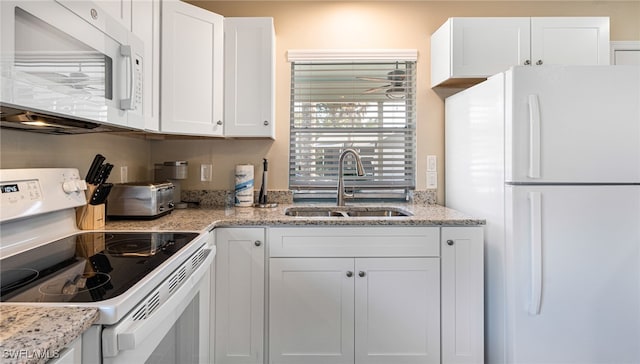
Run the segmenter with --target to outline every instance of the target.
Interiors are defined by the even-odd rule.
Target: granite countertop
[[[397,207],[411,212],[414,216],[402,217],[294,217],[285,215],[285,210],[290,207],[311,206],[336,206],[328,204],[281,204],[276,207],[270,208],[238,207],[200,208],[177,209],[165,216],[151,220],[128,220],[108,219],[105,229],[110,230],[192,231],[203,231],[218,227],[241,226],[276,226],[280,225],[291,226],[384,226],[463,226],[485,225],[485,220],[469,216],[455,210],[438,205],[390,204],[384,204],[368,205],[364,204],[352,205],[361,208],[387,206]]]
[[[0,305],[0,349],[2,353],[1,363],[43,363],[58,356],[62,350],[74,341],[98,319],[99,313],[97,308],[68,307],[50,307],[4,304]]]

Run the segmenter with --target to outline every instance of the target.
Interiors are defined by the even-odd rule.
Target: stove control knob
[[[85,181],[83,180],[70,180],[63,182],[63,183],[62,187],[65,193],[69,194],[74,192],[83,191],[87,189],[87,185]]]
[[[62,186],[64,191],[65,192],[69,194],[70,193],[76,192],[78,191],[78,187],[75,182],[75,181],[71,180],[73,181],[65,181]]]

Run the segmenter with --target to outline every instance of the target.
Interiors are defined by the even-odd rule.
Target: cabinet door
[[[275,137],[275,38],[272,18],[225,18],[224,22],[225,46],[225,66],[224,82],[225,86],[224,125],[225,136],[238,137],[248,136],[253,137]]]
[[[115,0],[94,0],[93,2],[98,5],[101,9],[107,13],[116,20],[128,30],[131,31],[132,29],[132,7],[134,3],[141,0]]]
[[[442,227],[441,267],[442,321],[442,362],[450,364],[467,363],[471,364],[482,363],[484,359],[484,318],[483,233],[482,227]]]
[[[417,364],[440,363],[440,267],[438,258],[356,258],[355,271],[355,360],[356,364],[374,363],[385,364],[391,363],[398,364],[413,363]]]
[[[168,133],[215,136],[222,135],[223,81],[223,17],[219,15],[189,4],[175,0],[162,0],[162,24],[161,37],[162,47],[161,78],[162,82],[160,131]]]
[[[454,18],[452,40],[453,44],[452,65],[454,77],[486,77],[505,70],[514,65],[524,65],[529,58],[530,47],[529,18],[524,17],[506,18]]]
[[[640,41],[610,41],[611,49],[611,64],[616,65],[635,65],[640,66]]]
[[[137,36],[144,41],[143,94],[143,114],[145,122],[144,129],[151,131],[159,131],[159,118],[160,108],[159,109],[160,82],[160,0],[137,0],[132,3],[132,32]]]
[[[223,228],[216,230],[216,242],[217,246],[216,261],[215,353],[215,362],[219,364],[263,364],[264,314],[264,229],[260,228]]]
[[[533,17],[531,21],[531,64],[536,65],[610,65],[609,26],[609,17]]]
[[[353,271],[353,258],[270,258],[269,326],[269,348],[270,364],[342,364],[353,363],[354,357],[354,280],[356,276]]]
[[[82,364],[82,337],[79,337],[71,343],[60,351],[57,357],[46,362],[49,364]]]

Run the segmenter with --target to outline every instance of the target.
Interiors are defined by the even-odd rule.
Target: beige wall
[[[600,1],[534,2],[428,1],[323,1],[283,2],[261,1],[189,1],[195,4],[225,16],[269,16],[275,19],[277,52],[276,75],[276,113],[277,123],[276,140],[222,140],[218,139],[148,140],[108,135],[53,136],[7,131],[0,132],[0,168],[76,166],[84,173],[94,153],[102,153],[115,165],[112,180],[119,181],[119,166],[128,165],[130,180],[144,180],[150,178],[153,163],[171,160],[188,160],[190,165],[189,179],[182,184],[183,189],[231,189],[233,184],[233,168],[236,163],[251,163],[256,165],[256,174],[261,173],[261,161],[264,156],[270,160],[270,189],[288,189],[288,122],[290,69],[286,59],[287,49],[348,48],[415,48],[419,53],[417,75],[418,121],[418,171],[417,190],[426,189],[426,154],[438,155],[439,185],[437,202],[444,203],[443,179],[444,175],[443,100],[429,88],[429,35],[450,16],[609,16],[611,20],[611,40],[640,40],[640,1]],[[214,177],[212,182],[199,182],[199,167],[200,163],[214,163]]]
[[[144,139],[103,134],[63,135],[50,135],[0,129],[0,168],[6,169],[13,168],[77,167],[80,171],[81,175],[85,175],[95,155],[99,153],[104,155],[109,163],[115,164],[109,180],[111,182],[120,182],[120,166],[127,166],[129,181],[141,181],[149,178],[150,144]]]

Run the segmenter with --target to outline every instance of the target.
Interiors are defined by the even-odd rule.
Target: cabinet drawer
[[[294,227],[290,228],[268,228],[268,240],[270,257],[401,257],[412,256],[435,257],[439,256],[439,227],[335,227],[327,228]]]

